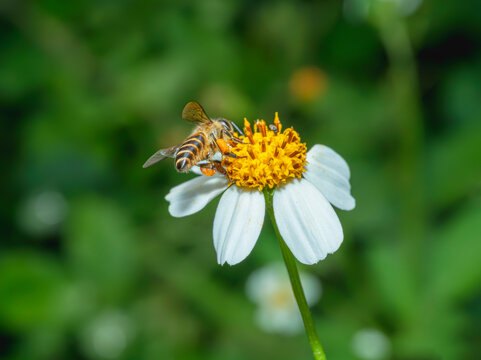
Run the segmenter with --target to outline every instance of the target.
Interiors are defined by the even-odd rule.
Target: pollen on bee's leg
[[[226,141],[223,139],[217,139],[216,142],[218,146],[222,153],[226,153],[229,152],[230,148]]]
[[[206,176],[213,176],[216,172],[216,170],[214,169],[202,167],[200,167],[200,171]]]

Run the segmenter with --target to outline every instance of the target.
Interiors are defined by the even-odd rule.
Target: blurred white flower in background
[[[256,312],[256,320],[260,328],[267,332],[292,335],[302,331],[303,327],[302,319],[294,297],[287,272],[282,263],[275,263],[266,266],[253,272],[249,277],[246,286],[247,297],[259,306]],[[319,280],[311,274],[300,272],[300,276],[308,304],[311,306],[319,300],[321,295],[321,285]]]
[[[372,360],[380,360],[389,358],[391,353],[391,343],[389,338],[385,334],[378,330],[370,328],[366,328],[358,331],[352,338],[352,349],[354,354],[361,359]]]
[[[118,358],[123,352],[133,336],[133,330],[130,318],[125,314],[116,310],[110,310],[103,313],[91,321],[84,330],[82,336],[83,349],[87,355],[92,358],[100,358],[111,359]]]
[[[53,190],[47,190],[32,195],[26,198],[21,205],[18,212],[18,220],[19,224],[23,230],[32,235],[43,235],[54,231],[66,217],[68,209],[68,205],[66,199],[60,192]]]

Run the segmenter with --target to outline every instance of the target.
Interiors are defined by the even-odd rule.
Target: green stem
[[[312,317],[311,313],[308,306],[302,286],[299,275],[295,259],[292,253],[284,241],[279,232],[275,218],[272,204],[273,198],[273,191],[265,191],[264,193],[267,209],[279,243],[289,276],[294,295],[302,317],[306,332],[315,360],[326,360],[326,356],[317,334]]]

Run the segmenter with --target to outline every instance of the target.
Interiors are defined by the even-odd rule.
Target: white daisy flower
[[[273,189],[273,210],[280,234],[289,248],[297,259],[304,264],[315,264],[338,249],[343,239],[343,231],[339,220],[331,204],[342,210],[352,210],[355,206],[355,201],[350,192],[350,170],[344,159],[332,149],[323,145],[315,145],[307,152],[305,143],[301,143],[299,135],[292,127],[283,131],[277,112],[273,124],[269,128],[263,120],[256,123],[253,132],[249,122],[245,120],[245,136],[241,136],[242,144],[233,143],[230,151],[239,157],[223,157],[222,164],[229,178],[218,174],[209,177],[201,175],[171,189],[166,198],[169,203],[169,211],[173,217],[182,217],[198,212],[217,196],[222,194],[214,219],[213,236],[218,263],[234,265],[245,259],[253,249],[263,226],[266,206],[263,189]]]
[[[253,272],[249,277],[246,286],[246,292],[251,301],[258,305],[255,315],[256,321],[260,328],[267,332],[276,333],[281,333],[287,335],[292,335],[302,331],[303,327],[302,318],[291,287],[287,271],[282,263],[275,263],[263,267]],[[321,285],[317,278],[310,274],[306,273],[300,272],[300,278],[302,282],[307,302],[311,306],[315,304],[319,299],[321,295]]]

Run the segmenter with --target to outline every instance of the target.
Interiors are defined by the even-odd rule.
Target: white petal
[[[190,172],[191,172],[197,175],[201,176],[205,176],[201,171],[199,166],[195,165],[191,168]]]
[[[307,171],[303,175],[306,179],[314,185],[332,204],[340,209],[347,210],[352,210],[355,206],[355,199],[351,196],[350,191],[351,187],[349,182],[350,174],[349,167],[343,158],[333,150],[326,146],[317,144],[307,153],[307,158],[308,164],[306,167]]]
[[[222,155],[218,150],[210,159],[210,160],[215,161],[221,161],[222,159]]]
[[[350,178],[350,172],[349,167],[345,160],[336,152],[332,149],[324,145],[316,144],[309,150],[308,154],[311,158],[321,163],[327,167],[332,169],[336,171],[344,177],[348,179]]]
[[[210,159],[206,160],[202,160],[198,162],[191,168],[190,172],[192,172],[198,175],[202,175],[205,176],[202,172],[199,165],[209,164],[213,161],[221,161],[222,157],[222,155],[220,152],[216,152]],[[225,175],[220,175],[217,171],[213,176],[223,176]]]
[[[265,201],[262,193],[258,191],[249,191],[240,189],[235,186],[231,186],[222,196],[215,215],[213,230],[214,246],[216,250],[218,263],[222,265],[226,262],[231,265],[237,264],[248,256],[255,244],[261,231],[264,219],[265,209]]]
[[[313,264],[325,258],[327,254],[335,252],[343,241],[343,231],[337,215],[327,200],[313,185],[304,179],[296,179],[291,182],[275,190],[273,201],[274,214],[280,233],[288,246],[298,260],[305,264]]]
[[[169,207],[170,214],[175,217],[182,217],[190,215],[199,211],[203,208],[214,198],[224,191],[228,187],[228,182],[225,178],[216,176],[208,177],[202,175],[185,182],[171,189],[165,198],[170,202]]]

